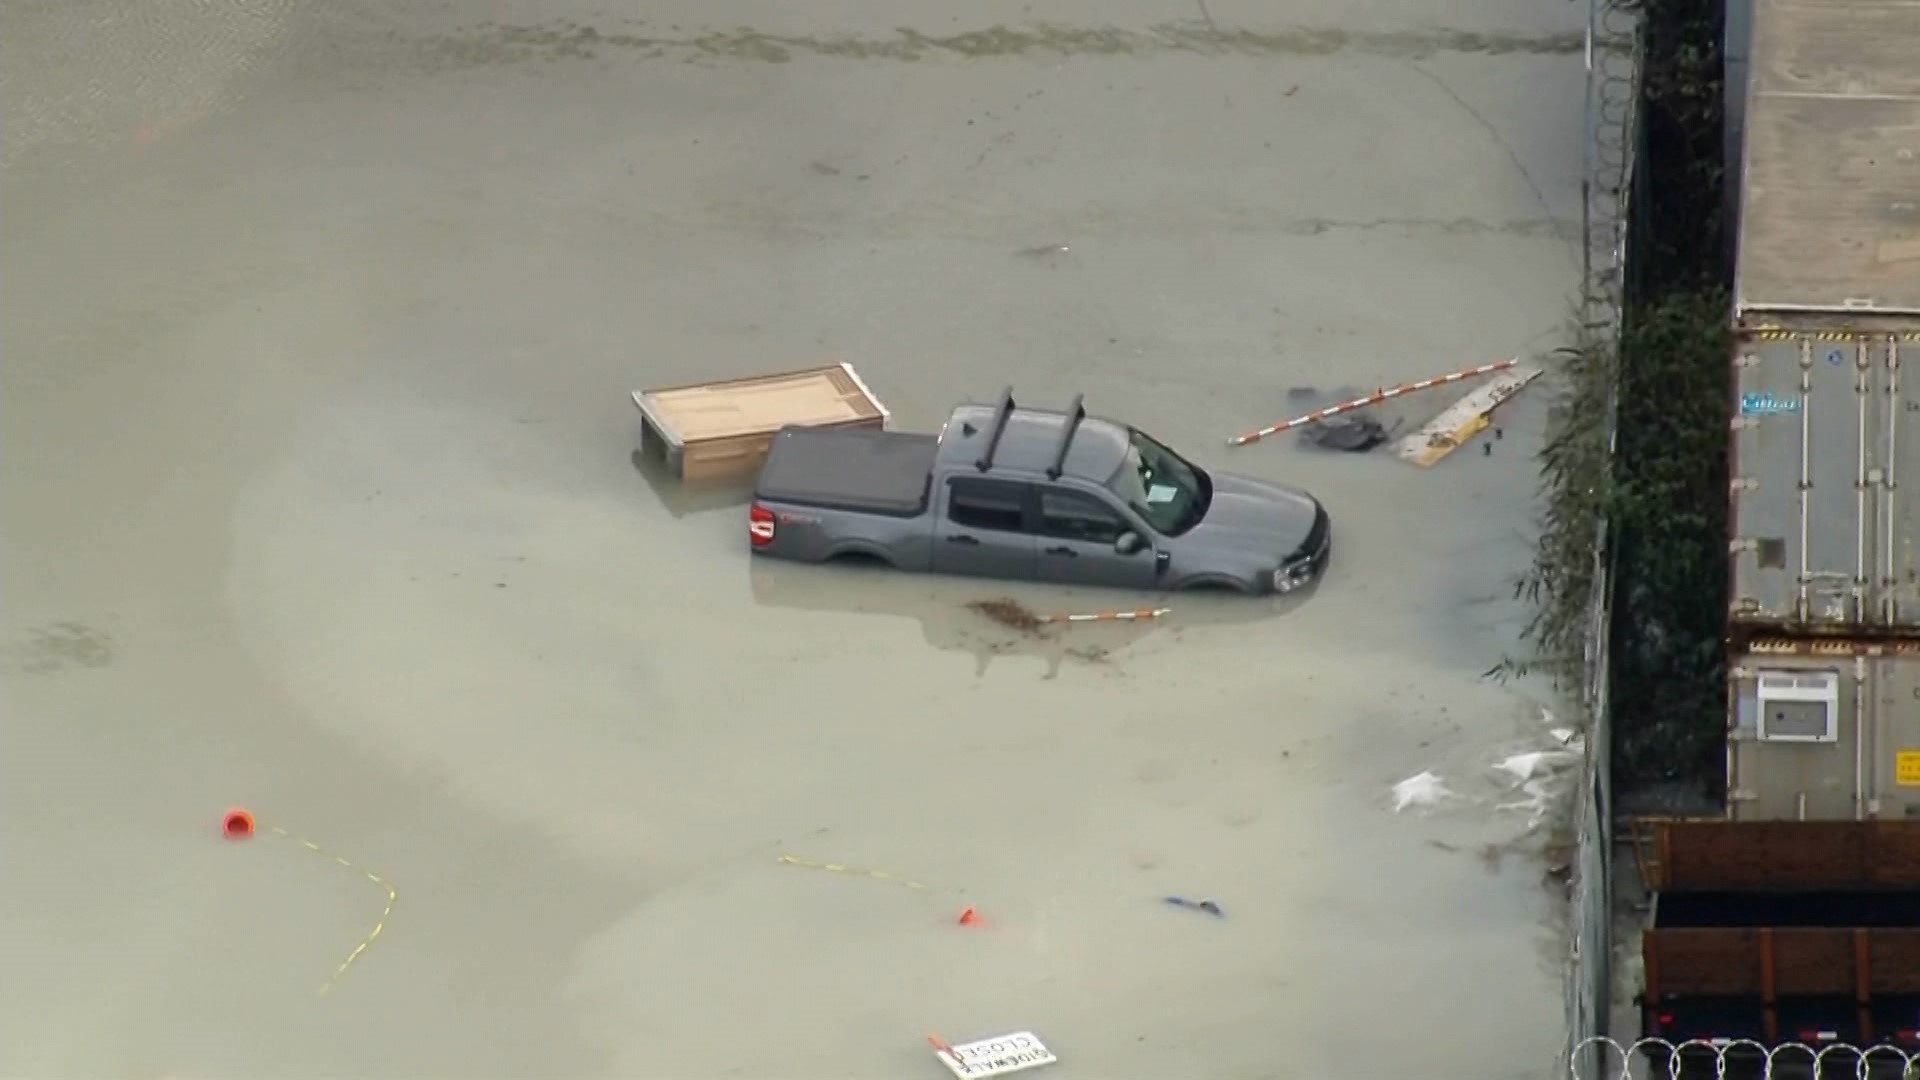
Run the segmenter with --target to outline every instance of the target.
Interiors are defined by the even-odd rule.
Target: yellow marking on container
[[[1865,340],[1870,343],[1891,341],[1912,342],[1920,341],[1920,331],[1869,331],[1865,330],[1823,331],[1796,331],[1773,327],[1756,327],[1737,334],[1752,340],[1765,341],[1807,340],[1825,342],[1853,342]]]
[[[1907,749],[1896,752],[1895,779],[1897,785],[1911,787],[1920,786],[1920,750]]]
[[[385,906],[372,928],[338,965],[332,974],[319,988],[318,993],[325,996],[382,933],[397,904],[397,892],[387,880],[370,870],[354,863],[342,856],[328,851],[313,841],[293,834],[281,826],[269,826],[270,832],[281,837],[295,840],[308,850],[329,857],[337,864],[360,874],[367,880],[385,892]]]
[[[916,881],[904,878],[884,870],[852,867],[844,864],[819,862],[784,853],[777,857],[776,863],[815,869],[847,876],[861,877],[893,883],[915,890],[927,890],[927,886]]]

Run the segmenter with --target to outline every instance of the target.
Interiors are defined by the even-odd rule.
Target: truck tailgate
[[[939,439],[934,436],[869,430],[787,427],[776,433],[755,489],[756,497],[774,501],[897,516],[913,516],[923,511]]]

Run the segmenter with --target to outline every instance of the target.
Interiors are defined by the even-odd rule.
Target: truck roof
[[[1019,407],[1013,409],[992,455],[990,472],[1044,473],[1054,465],[1069,414],[1057,411]],[[1086,416],[1078,421],[1062,466],[1063,474],[1092,483],[1105,484],[1121,466],[1130,445],[1130,430],[1112,421]],[[972,469],[985,453],[994,430],[995,408],[989,405],[962,405],[954,410],[941,440],[940,464],[951,469]]]

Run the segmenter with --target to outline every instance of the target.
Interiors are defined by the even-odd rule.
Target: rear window
[[[956,480],[951,482],[948,515],[953,523],[966,527],[994,531],[1017,532],[1024,530],[1025,485],[973,480]]]

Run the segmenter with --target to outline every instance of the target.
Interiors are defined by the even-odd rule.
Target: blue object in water
[[[1224,911],[1213,899],[1207,899],[1193,900],[1179,896],[1168,896],[1163,898],[1163,902],[1175,906],[1207,913],[1217,917],[1224,918]]]

